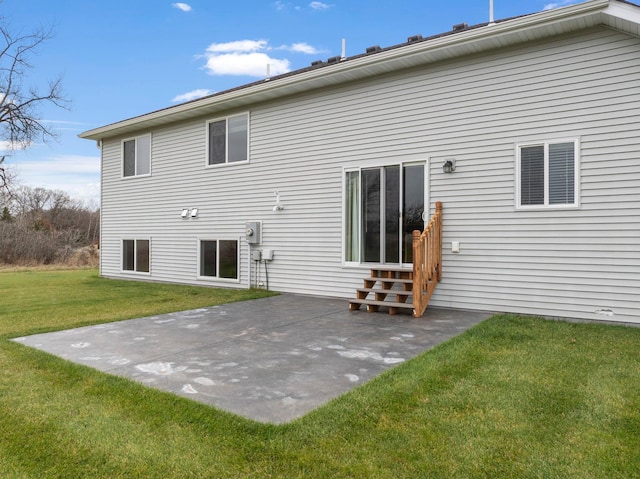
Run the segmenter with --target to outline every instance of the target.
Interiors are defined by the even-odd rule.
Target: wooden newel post
[[[422,232],[415,230],[412,233],[413,266],[413,301],[414,309],[413,314],[415,318],[421,313],[422,305],[422,269],[423,259],[421,254],[423,250],[420,248],[421,242],[421,238]]]
[[[442,202],[437,200],[436,204],[436,215],[438,219],[439,223],[437,230],[438,234],[437,243],[437,265],[438,263],[437,278],[439,282],[442,278]]]

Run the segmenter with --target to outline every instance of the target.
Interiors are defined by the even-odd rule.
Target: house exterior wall
[[[274,249],[274,259],[268,265],[269,287],[277,291],[345,297],[352,297],[369,267],[346,267],[342,261],[343,197],[344,168],[425,161],[429,203],[444,202],[444,276],[432,299],[431,305],[558,316],[640,322],[640,219],[638,214],[640,187],[640,39],[602,28],[398,73],[250,107],[250,163],[206,168],[206,123],[213,115],[145,132],[152,134],[151,177],[121,178],[121,137],[103,141],[102,256],[101,275],[218,286],[248,287],[256,273],[244,239],[245,221],[263,221],[263,248]],[[556,139],[577,139],[580,143],[580,207],[576,209],[521,211],[515,208],[516,143]],[[202,280],[198,278],[198,239],[240,239],[241,274],[238,282]],[[151,238],[151,273],[122,273],[120,245],[123,238]],[[445,158],[456,158],[457,172],[445,175],[441,168]],[[199,208],[198,218],[181,219],[182,208]],[[274,213],[275,191],[279,191],[284,210]],[[451,254],[451,241],[460,241],[461,253]]]

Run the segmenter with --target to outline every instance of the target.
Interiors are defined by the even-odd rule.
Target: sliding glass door
[[[412,230],[423,230],[424,224],[422,217],[425,201],[424,164],[406,164],[367,168],[345,172],[345,261],[350,262],[389,264],[412,263]]]

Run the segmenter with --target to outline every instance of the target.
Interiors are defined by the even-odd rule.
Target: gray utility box
[[[261,244],[261,221],[247,221],[245,229],[245,238],[247,243],[252,244]]]

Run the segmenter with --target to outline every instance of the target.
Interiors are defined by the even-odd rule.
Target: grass
[[[238,300],[260,292],[239,292],[99,279],[94,271],[0,273],[0,450],[0,478],[132,478],[181,477],[428,478],[640,478],[640,328],[549,321],[501,314],[289,424],[277,426],[256,423],[200,404],[79,366],[6,340],[19,335]]]

